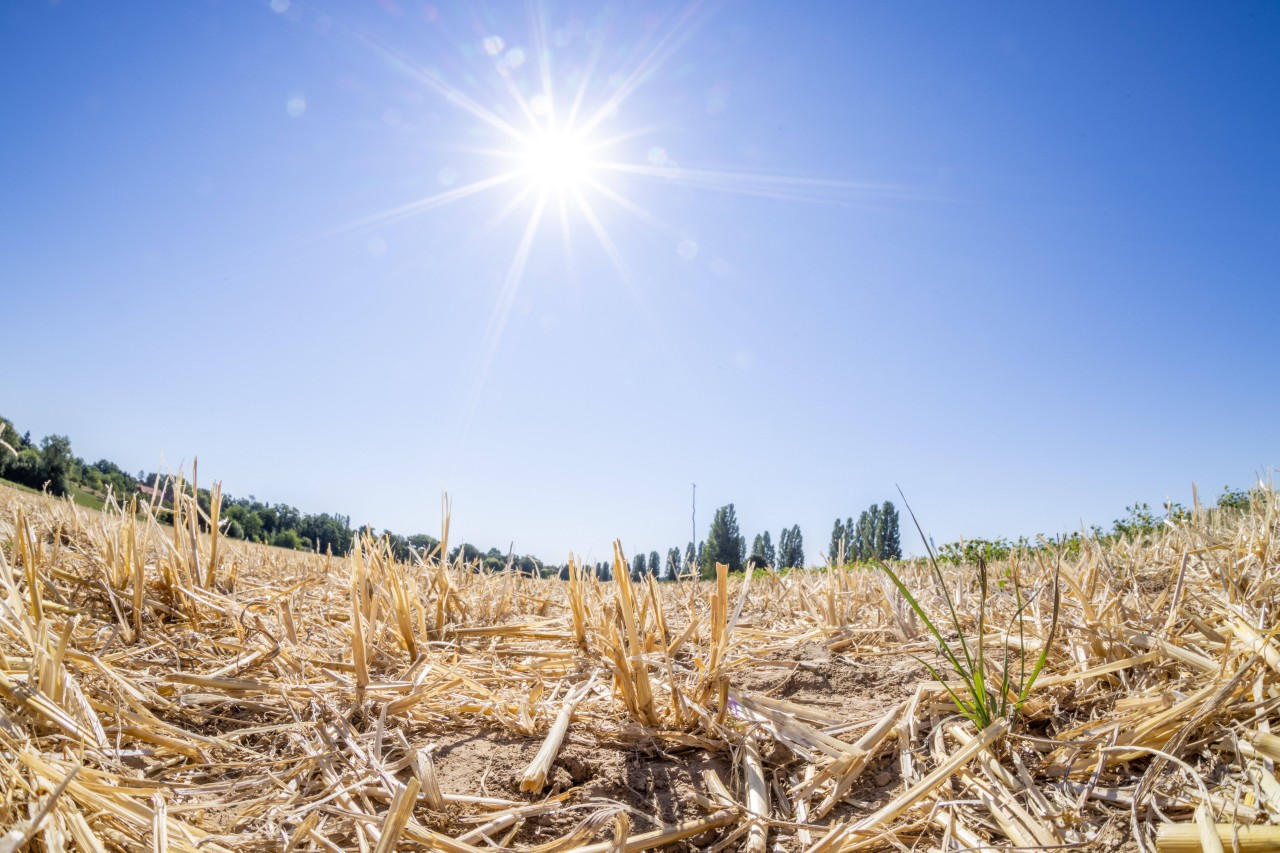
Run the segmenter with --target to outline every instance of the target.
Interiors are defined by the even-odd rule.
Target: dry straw
[[[1263,486],[1243,513],[1201,509],[1147,538],[1050,544],[984,567],[902,562],[889,567],[732,576],[721,566],[712,581],[632,579],[618,546],[609,582],[571,562],[566,582],[494,573],[449,558],[447,504],[439,549],[398,563],[385,543],[365,538],[343,559],[249,545],[219,536],[218,499],[208,515],[176,477],[172,505],[112,501],[104,514],[0,486],[0,850],[249,851],[519,850],[540,853],[659,849],[843,851],[882,849],[1099,849],[1125,831],[1140,851],[1269,850],[1280,846],[1280,641],[1276,640],[1278,496]],[[844,696],[788,696],[772,690],[806,665],[801,652],[818,646],[843,672],[903,672],[879,708],[870,689],[850,718]],[[662,814],[649,794],[621,781],[568,772],[570,748],[684,769],[679,807]],[[458,777],[445,746],[467,739],[528,745],[516,768]]]

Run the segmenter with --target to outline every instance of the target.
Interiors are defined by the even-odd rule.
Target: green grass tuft
[[[1006,640],[1017,630],[1017,652],[1010,652],[1008,641],[998,669],[987,659],[984,649],[990,591],[987,562],[980,558],[977,563],[979,590],[977,639],[972,648],[965,638],[963,626],[934,553],[904,495],[904,502],[925,544],[929,562],[940,587],[957,639],[954,643],[948,641],[916,597],[893,569],[879,559],[873,560],[886,574],[932,635],[942,657],[963,683],[967,699],[945,681],[935,667],[921,660],[932,676],[943,684],[959,711],[980,729],[985,729],[997,721],[1014,716],[1024,703],[1045,663],[1057,629],[1060,601],[1058,569],[1056,565],[1053,578],[1053,608],[1050,629],[1029,673],[1025,636],[1025,612],[1030,600],[1024,599],[1022,586],[1016,571],[1009,574],[1016,606],[1012,619],[1005,632]],[[1012,671],[1011,658],[1017,659],[1016,673]]]

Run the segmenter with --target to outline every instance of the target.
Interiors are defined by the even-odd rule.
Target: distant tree
[[[431,556],[439,548],[440,542],[435,538],[429,535],[423,534],[415,534],[408,537],[408,544],[424,558]]]
[[[236,519],[241,525],[246,539],[253,541],[262,541],[264,538],[262,519],[256,511],[250,510],[246,510],[242,518]]]
[[[631,567],[631,574],[633,578],[638,579],[642,577],[647,571],[647,556],[642,552],[633,557]]]
[[[877,507],[874,516],[874,521],[872,547],[874,555],[878,558],[883,559],[884,553],[885,519],[880,507]]]
[[[766,565],[773,567],[778,565],[777,558],[777,554],[770,533],[766,530],[761,534],[762,544],[760,552],[764,559]]]
[[[384,529],[382,536],[382,540],[389,549],[394,559],[399,562],[408,562],[410,555],[409,543],[406,537]],[[336,544],[340,544],[340,540],[336,543],[331,540],[327,542],[321,542],[313,537],[317,550],[323,552],[332,548]],[[338,529],[334,521],[319,530],[323,535],[332,537]]]
[[[681,569],[681,573],[689,573],[696,570],[698,556],[694,544],[691,540],[687,545],[684,556],[684,563]]]
[[[103,488],[103,483],[101,475],[91,466],[85,465],[78,473],[78,477],[80,481],[86,488],[99,491]],[[2,449],[0,449],[0,455],[4,455]]]
[[[655,550],[648,553],[647,570],[649,574],[653,574],[660,579],[662,575],[662,566],[660,557],[658,552]]]
[[[300,526],[302,520],[302,516],[299,510],[287,504],[277,504],[273,507],[277,518],[277,525],[279,529],[286,529],[291,528],[297,530]],[[369,526],[369,534],[373,535],[373,529]]]
[[[244,507],[237,504],[232,504],[222,513],[221,522],[224,526],[224,533],[235,538],[246,538],[244,531],[242,520],[246,515],[247,511]],[[233,524],[235,530],[239,532],[233,532]]]
[[[803,568],[805,563],[803,537],[800,529],[798,525],[794,525],[791,529],[789,539],[790,551],[785,565],[790,568]]]
[[[42,479],[46,482],[51,493],[61,496],[66,494],[70,491],[71,474],[75,458],[72,452],[70,440],[66,436],[50,435],[42,439],[40,454]]]
[[[740,572],[744,570],[745,540],[741,533],[736,517],[735,506],[731,503],[717,509],[710,527],[701,563],[701,572],[704,577],[715,577],[715,563],[726,563],[730,572]]]
[[[352,547],[354,535],[344,517],[323,513],[316,515],[303,516],[298,527],[299,534],[312,541],[319,552],[324,553],[330,551],[336,555],[345,555]],[[398,560],[407,560],[409,543],[403,537],[388,533],[386,535],[391,545],[393,553]]]
[[[660,577],[674,579],[680,574],[682,569],[681,562],[681,552],[678,547],[674,547],[668,550],[666,572]]]
[[[507,565],[507,559],[505,554],[496,547],[492,547],[482,556],[481,561],[482,568],[489,572],[496,572],[503,571]]]
[[[255,511],[261,522],[263,535],[268,538],[272,537],[280,527],[279,520],[274,508],[261,504],[255,507]]]
[[[876,540],[879,511],[879,505],[872,504],[870,508],[861,513],[857,522],[853,535],[856,544],[855,548],[859,561],[864,561],[878,555]]]
[[[902,555],[898,512],[894,504],[886,500],[881,507],[879,518],[882,530],[881,543],[879,557],[884,560],[901,559]]]
[[[777,566],[784,569],[791,568],[799,568],[804,566],[803,538],[799,527],[796,525],[790,528],[783,528],[780,535],[777,558]]]
[[[838,518],[834,522],[828,553],[828,562],[834,566],[850,559],[847,535],[844,522]]]

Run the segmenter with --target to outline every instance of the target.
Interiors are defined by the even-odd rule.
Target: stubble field
[[[1271,850],[1279,845],[1280,645],[1276,640],[1278,496],[1259,488],[1247,512],[1204,510],[1152,537],[1043,548],[987,568],[984,595],[976,566],[944,567],[945,584],[922,562],[892,567],[964,665],[981,656],[990,674],[1008,663],[1017,689],[1042,655],[1045,665],[1020,708],[979,727],[956,709],[973,695],[942,657],[928,626],[884,571],[858,567],[663,583],[630,580],[619,562],[612,582],[576,575],[568,582],[480,572],[427,555],[406,566],[370,540],[344,559],[286,551],[200,534],[194,502],[179,500],[174,526],[159,524],[149,511],[104,513],[0,486],[0,827],[0,850],[387,851],[395,849],[577,851],[668,849],[786,851],[1045,849]]]

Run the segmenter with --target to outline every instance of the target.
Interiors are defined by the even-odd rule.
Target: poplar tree
[[[879,506],[874,504],[867,510],[862,512],[859,517],[854,534],[856,541],[860,560],[868,560],[879,555],[876,542],[879,513]]]
[[[681,573],[681,551],[678,547],[674,547],[668,550],[667,559],[667,571],[659,577],[669,577],[674,580]]]
[[[776,567],[776,555],[769,532],[765,531],[754,538],[751,553],[751,557],[760,565],[771,567]]]
[[[848,539],[844,523],[841,519],[837,518],[834,523],[828,553],[828,561],[833,566],[839,566],[842,556],[845,562],[850,560],[849,546]]]
[[[902,554],[901,547],[898,511],[892,502],[886,500],[881,507],[880,517],[883,530],[881,559],[901,559]]]
[[[701,561],[702,573],[705,577],[715,577],[715,563],[726,563],[730,572],[742,572],[744,568],[745,546],[745,539],[741,534],[737,520],[734,505],[731,503],[717,509],[709,531]]]
[[[789,529],[784,528],[780,536],[780,541],[778,557],[780,568],[802,568],[804,563],[803,538],[799,526],[795,525]]]
[[[884,559],[885,518],[879,507],[876,507],[874,516],[873,539],[873,552],[878,559]]]
[[[791,540],[792,553],[789,563],[791,567],[798,568],[803,568],[805,563],[803,537],[798,524],[792,527]]]

